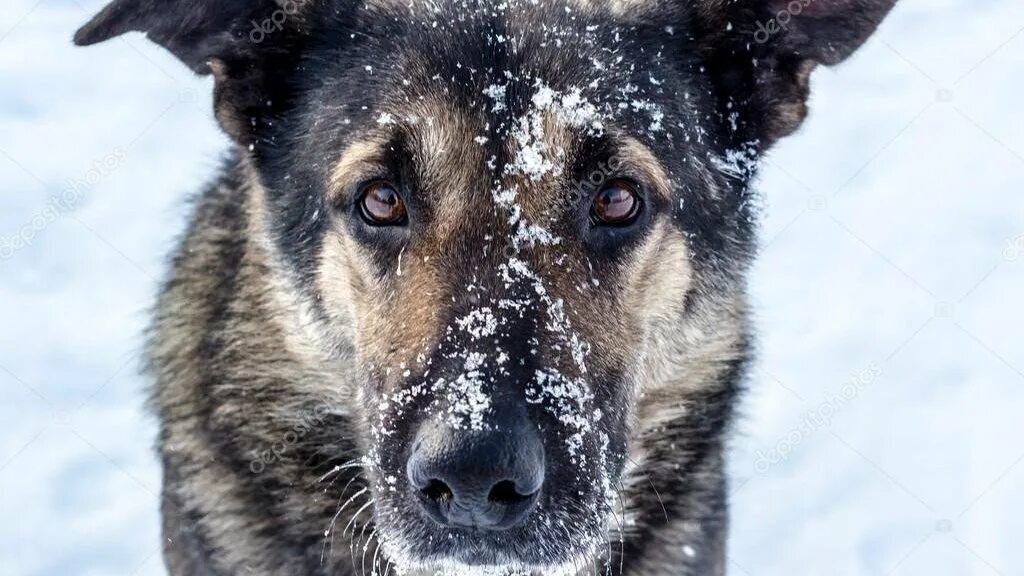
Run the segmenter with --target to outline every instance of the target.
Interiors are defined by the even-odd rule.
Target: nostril
[[[525,495],[518,492],[513,481],[506,480],[497,483],[493,486],[488,495],[488,500],[493,503],[504,504],[518,504],[531,498],[532,494]]]
[[[421,493],[430,500],[441,504],[450,502],[454,496],[450,487],[443,481],[436,479],[431,479],[427,486],[421,489]]]
[[[513,406],[497,413],[487,430],[465,432],[451,427],[445,418],[431,418],[423,423],[412,443],[406,465],[406,472],[411,490],[408,494],[423,515],[441,527],[499,531],[525,525],[532,519],[544,492],[545,469],[544,448],[538,429],[529,419],[523,406]]]

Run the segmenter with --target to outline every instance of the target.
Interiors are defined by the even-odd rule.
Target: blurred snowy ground
[[[770,156],[761,184],[767,205],[762,255],[751,282],[762,347],[733,455],[734,528],[730,554],[732,575],[1024,575],[1024,338],[1024,95],[1024,4],[1016,0],[903,0],[876,38],[846,66],[816,73],[813,115],[804,129]],[[144,381],[137,373],[141,334],[172,240],[184,225],[184,198],[210,176],[226,144],[209,114],[210,85],[137,35],[88,50],[73,50],[68,38],[104,0],[7,0],[0,16],[0,380],[0,556],[4,575],[161,574],[157,508],[159,470],[150,450],[156,425],[142,410]]]

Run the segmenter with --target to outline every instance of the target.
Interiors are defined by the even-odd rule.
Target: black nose
[[[417,436],[407,466],[407,473],[420,504],[429,517],[443,526],[503,530],[523,524],[537,502],[544,480],[544,451],[537,429],[527,417],[525,411],[507,410],[504,415],[490,414],[484,430],[455,429],[442,419],[428,419]]]

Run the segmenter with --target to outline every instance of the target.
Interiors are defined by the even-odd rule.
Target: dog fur
[[[148,349],[164,479],[162,514],[167,567],[175,575],[267,574],[342,575],[389,573],[711,575],[726,573],[727,495],[724,454],[751,349],[744,279],[756,245],[757,199],[750,186],[758,156],[804,121],[812,69],[844,60],[873,32],[896,0],[547,0],[400,2],[396,0],[115,0],[75,35],[78,44],[93,44],[130,31],[143,31],[198,73],[214,75],[216,118],[236,144],[216,182],[199,197],[158,304]],[[542,430],[550,470],[542,505],[528,525],[500,535],[432,526],[409,502],[403,462],[424,415],[449,414],[452,426],[480,426],[495,395],[520,401]],[[598,230],[587,217],[590,200],[603,181],[626,176],[642,188],[643,212],[629,228]],[[410,223],[400,229],[367,227],[353,211],[362,183],[381,177],[401,183]]]

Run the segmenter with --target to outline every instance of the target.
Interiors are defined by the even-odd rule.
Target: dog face
[[[611,531],[623,532],[632,464],[646,457],[643,438],[674,419],[726,422],[726,412],[688,416],[679,406],[717,392],[721,374],[745,354],[741,280],[752,250],[756,205],[747,187],[756,155],[801,123],[811,68],[840,61],[861,43],[891,7],[891,2],[846,0],[670,3],[569,0],[458,4],[323,1],[285,2],[117,1],[78,34],[80,43],[92,43],[131,29],[146,31],[200,73],[214,73],[218,120],[243,148],[259,186],[260,230],[295,298],[307,303],[317,340],[329,354],[347,356],[349,369],[323,387],[350,387],[371,489],[377,535],[389,559],[407,569],[575,573],[604,550]]]
[[[362,373],[361,394],[368,406],[369,454],[376,472],[376,516],[392,555],[407,565],[570,566],[606,543],[608,512],[616,500],[645,337],[654,322],[681,314],[692,275],[688,244],[673,218],[678,205],[669,173],[696,183],[701,175],[658,143],[666,121],[695,127],[692,110],[664,111],[646,96],[619,87],[648,85],[655,71],[676,89],[699,91],[668,71],[642,64],[631,50],[623,58],[609,58],[601,49],[615,43],[613,28],[588,19],[566,30],[563,44],[534,29],[542,18],[529,11],[466,23],[462,28],[416,31],[418,20],[389,31],[390,13],[380,21],[387,37],[415,39],[408,45],[333,70],[337,102],[355,101],[364,82],[380,83],[380,99],[363,110],[341,109],[325,126],[350,126],[340,146],[317,144],[336,152],[317,177],[335,217],[324,237],[316,281],[332,326],[351,326]],[[526,59],[497,39],[482,52],[478,39],[501,33],[533,47]],[[622,29],[618,42],[627,45],[640,40]],[[423,45],[446,47],[441,53],[424,53]],[[609,59],[605,71],[594,65]]]

